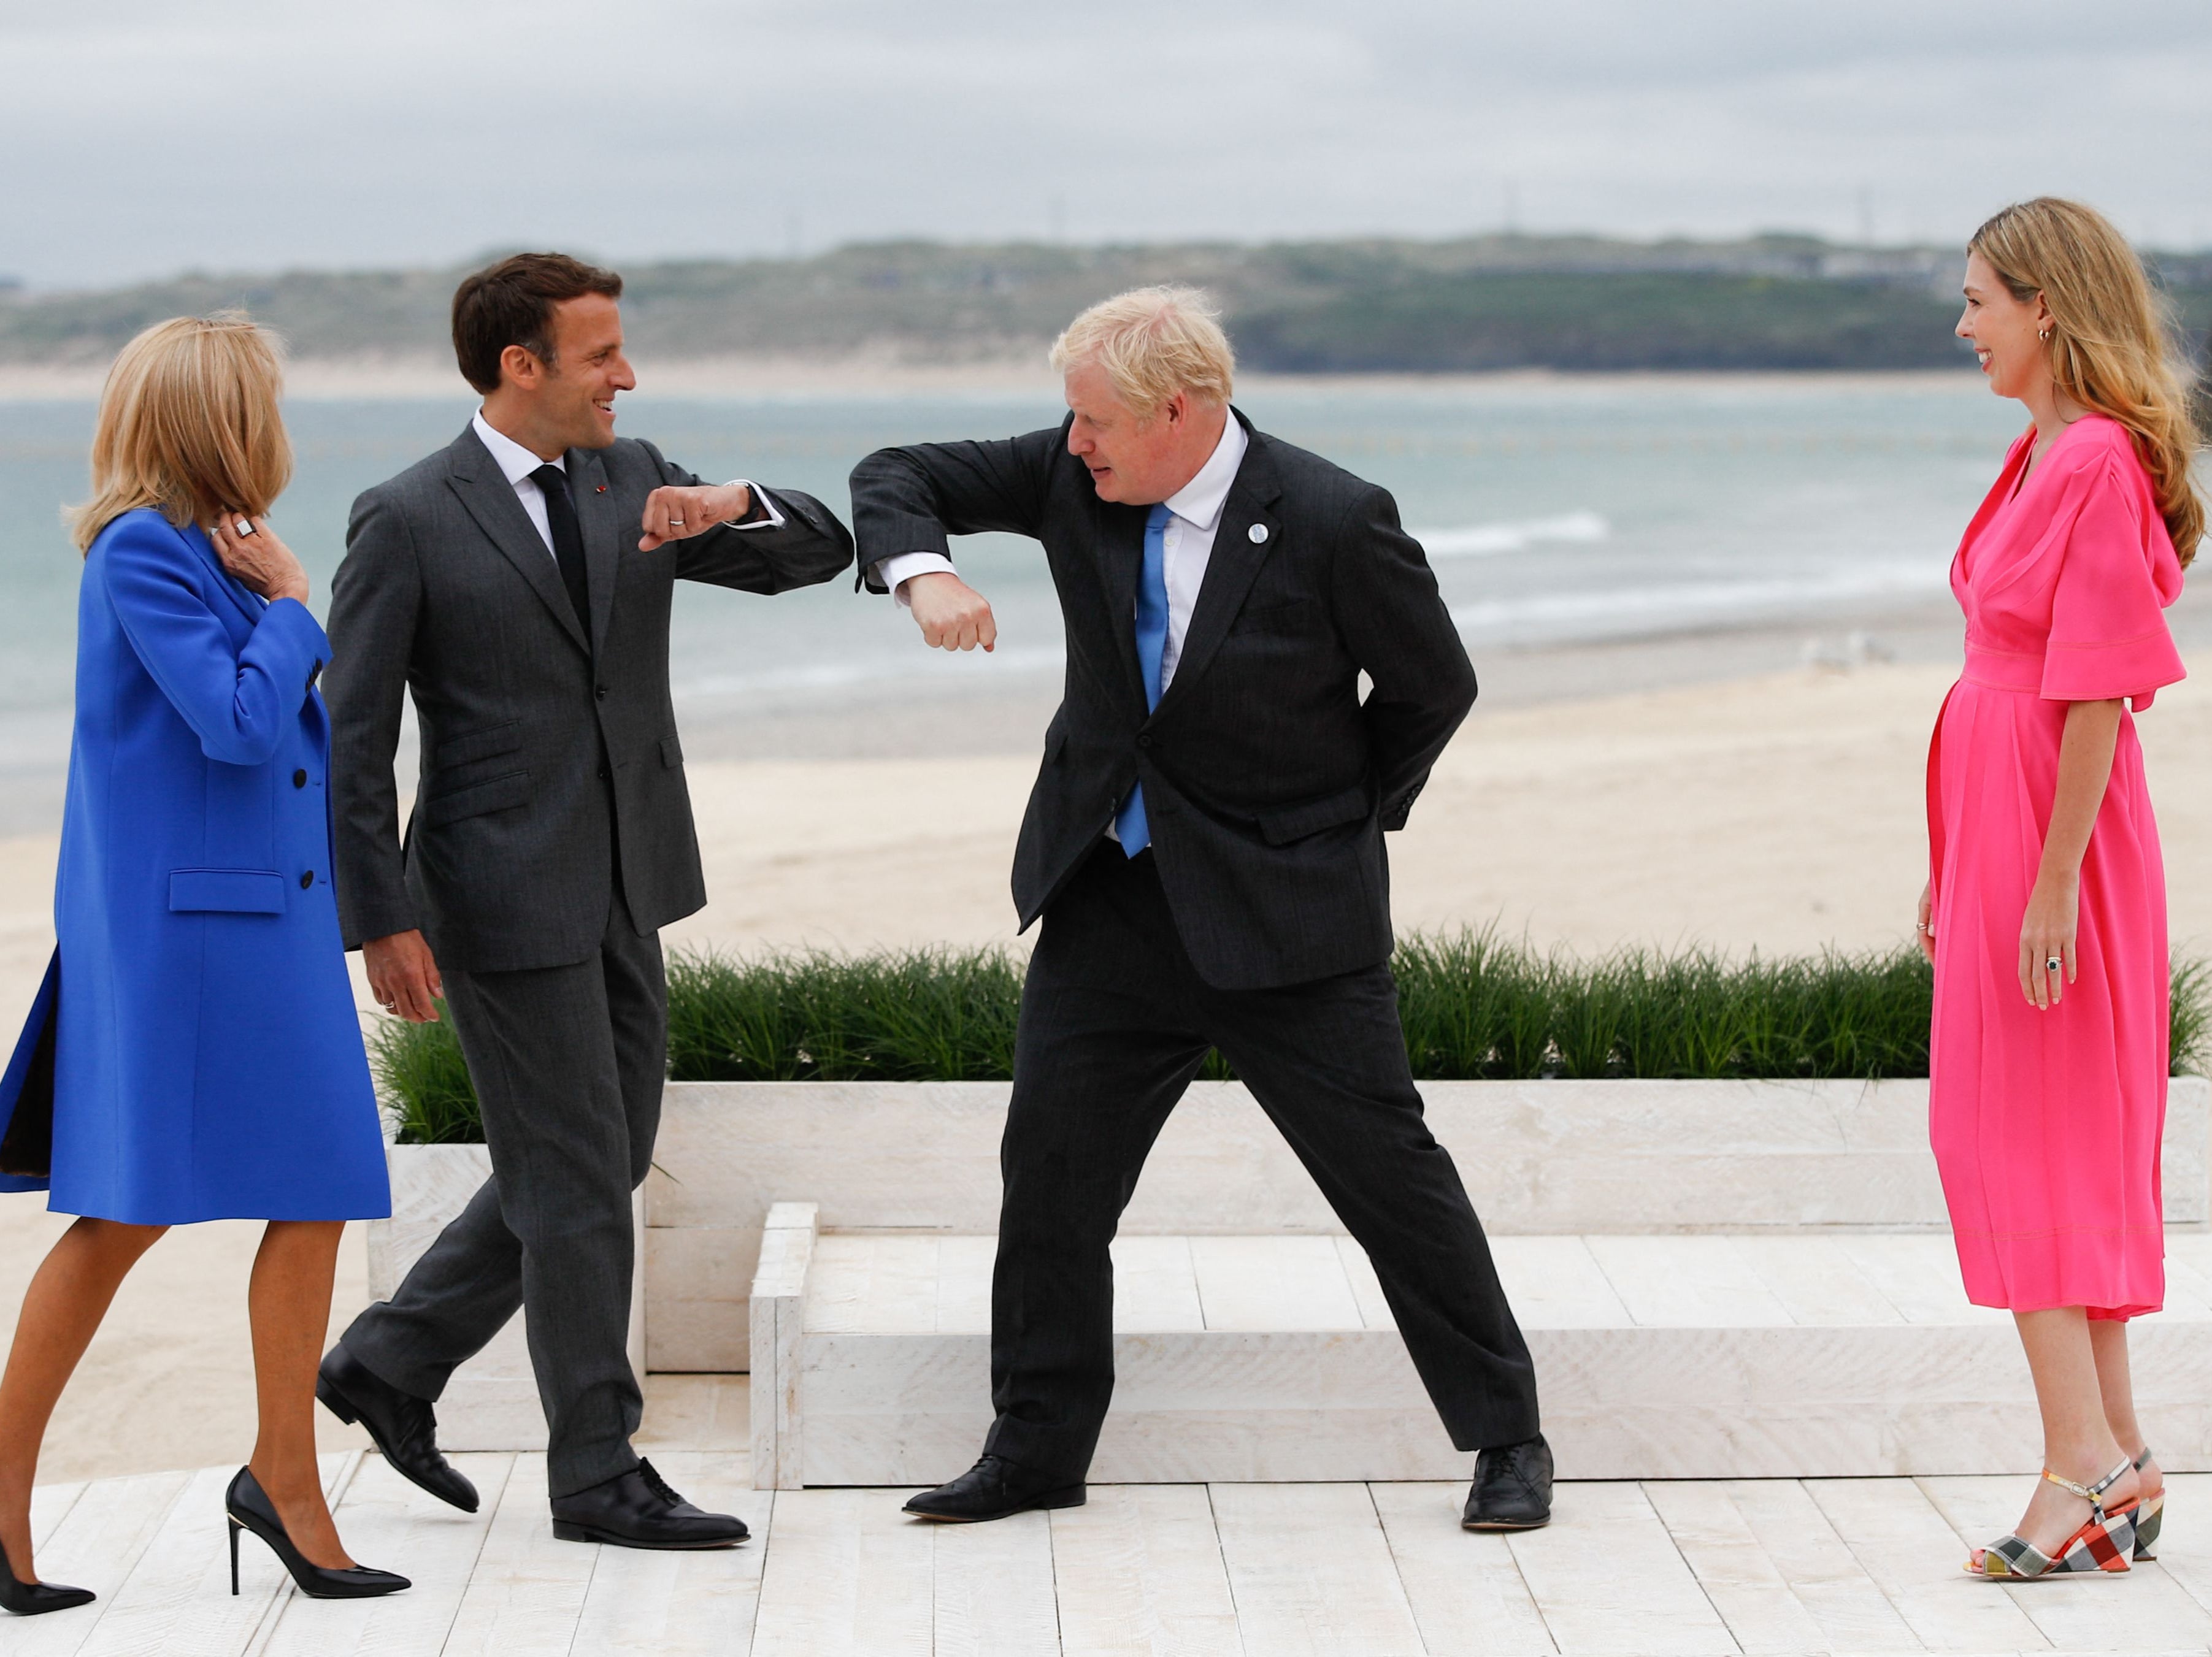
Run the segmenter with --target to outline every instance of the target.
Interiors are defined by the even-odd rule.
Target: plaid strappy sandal
[[[2162,1527],[2162,1517],[2166,1492],[2163,1480],[2156,1490],[2143,1493],[2139,1498],[2135,1544],[2131,1557],[2137,1562],[2154,1561],[2156,1557],[2155,1547]],[[2151,1451],[2147,1446],[2131,1465],[2139,1472],[2151,1458]]]
[[[2135,1466],[2133,1460],[2124,1460],[2095,1484],[2086,1487],[2045,1468],[2041,1477],[2091,1503],[2092,1515],[2069,1539],[2054,1557],[2016,1534],[2007,1534],[1986,1548],[1973,1550],[1965,1569],[1968,1574],[1992,1580],[2022,1581],[2065,1574],[2128,1571],[2136,1539],[2140,1500],[2131,1500],[2120,1509],[2108,1511],[2102,1502],[2102,1494]]]

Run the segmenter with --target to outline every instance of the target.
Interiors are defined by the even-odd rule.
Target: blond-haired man
[[[1455,1167],[1425,1127],[1396,1014],[1382,833],[1402,826],[1433,762],[1474,701],[1475,677],[1422,555],[1385,491],[1255,429],[1231,404],[1234,359],[1209,304],[1193,290],[1152,288],[1118,295],[1079,316],[1054,349],[1070,412],[1061,427],[1008,440],[885,449],[854,470],[854,530],[870,587],[899,593],[932,646],[991,648],[996,637],[989,605],[953,572],[948,536],[997,530],[1042,542],[1065,613],[1067,673],[1014,859],[1013,891],[1023,926],[1043,920],[1024,998],[1003,1156],[1004,1194],[994,1296],[994,1426],[975,1469],[907,1504],[922,1518],[968,1521],[1078,1503],[1113,1387],[1109,1243],[1153,1139],[1212,1047],[1224,1053],[1371,1259],[1414,1362],[1457,1447],[1480,1454],[1463,1521],[1472,1528],[1528,1528],[1549,1519],[1552,1458],[1540,1434],[1533,1368]]]

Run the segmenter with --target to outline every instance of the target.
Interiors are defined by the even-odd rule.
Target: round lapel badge
[[[1248,531],[1248,540],[1255,544],[1263,543],[1269,538],[1269,531],[1266,524],[1255,523],[1250,526]]]

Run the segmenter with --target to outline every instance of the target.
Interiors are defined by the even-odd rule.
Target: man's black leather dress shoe
[[[942,1522],[982,1522],[1003,1518],[1030,1509],[1055,1509],[1085,1505],[1088,1496],[1084,1482],[1067,1483],[1062,1476],[1043,1473],[988,1453],[966,1473],[947,1484],[911,1498],[903,1509],[916,1517]]]
[[[1538,1528],[1550,1522],[1553,1460],[1547,1442],[1540,1435],[1516,1444],[1480,1451],[1474,1478],[1463,1513],[1462,1528],[1479,1531],[1510,1531]]]
[[[480,1498],[471,1482],[447,1462],[436,1446],[434,1411],[430,1402],[403,1392],[380,1379],[340,1345],[333,1348],[319,1366],[316,1398],[342,1422],[362,1425],[388,1463],[420,1488],[467,1513],[477,1511]]]
[[[647,1461],[641,1460],[634,1469],[582,1491],[552,1500],[553,1533],[557,1539],[652,1550],[703,1550],[732,1547],[748,1539],[750,1532],[742,1520],[732,1515],[706,1513],[684,1499],[666,1484]]]

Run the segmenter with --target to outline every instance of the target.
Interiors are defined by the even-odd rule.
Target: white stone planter
[[[392,1217],[369,1223],[367,1235],[369,1294],[377,1301],[389,1297],[413,1264],[463,1208],[489,1174],[489,1154],[485,1145],[393,1145],[386,1146],[392,1195]],[[437,1405],[441,1448],[449,1450],[526,1451],[544,1449],[547,1429],[530,1362],[523,1317],[517,1317],[476,1357],[456,1372]],[[628,1343],[631,1363],[641,1377],[647,1367],[645,1272],[645,1197],[642,1190],[632,1199],[636,1260]]]
[[[1927,1083],[1661,1081],[1425,1083],[1430,1124],[1455,1159],[1486,1227],[1497,1235],[1942,1229],[1948,1223],[1926,1132]],[[825,1229],[915,1229],[986,1234],[996,1229],[999,1146],[1008,1083],[672,1083],[647,1197],[647,1364],[655,1370],[734,1371],[750,1369],[748,1299],[769,1209],[780,1199],[815,1203]],[[1176,1111],[1153,1151],[1121,1229],[1130,1235],[1328,1233],[1340,1229],[1303,1168],[1239,1084],[1198,1083]],[[2212,1218],[2207,1164],[2212,1082],[2174,1078],[2163,1153],[2167,1223],[2201,1227]]]

